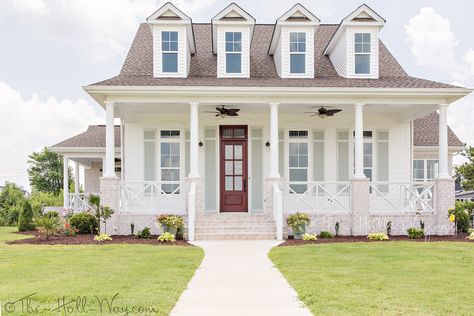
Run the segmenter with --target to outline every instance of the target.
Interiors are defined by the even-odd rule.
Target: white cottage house
[[[210,23],[193,23],[190,17],[169,2],[150,16],[139,28],[119,75],[83,88],[107,111],[106,126],[91,126],[85,132],[50,148],[65,156],[65,169],[69,160],[86,167],[85,194],[65,193],[64,205],[77,211],[87,208],[86,193],[100,193],[103,204],[111,206],[116,212],[107,227],[112,234],[128,234],[132,222],[138,230],[146,226],[155,229],[154,218],[161,213],[182,214],[186,220],[186,233],[189,239],[248,238],[283,238],[289,233],[285,221],[286,215],[299,211],[310,213],[312,220],[311,231],[334,230],[335,223],[339,222],[341,234],[365,235],[369,232],[384,231],[388,222],[392,222],[392,234],[405,233],[406,228],[425,222],[425,230],[432,234],[452,233],[453,228],[447,219],[447,209],[454,204],[454,181],[450,176],[451,157],[464,146],[447,126],[447,111],[449,104],[467,95],[472,90],[412,77],[406,73],[378,37],[386,21],[366,5],[360,6],[337,25],[321,23],[315,14],[299,4],[292,7],[272,24],[258,24],[250,14],[235,4],[231,4],[213,17]],[[113,126],[116,118],[120,118],[121,126]]]

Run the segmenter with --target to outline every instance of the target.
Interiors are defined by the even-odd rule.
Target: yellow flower
[[[452,222],[456,221],[454,220],[456,219],[454,214],[452,214],[449,216],[449,220]]]

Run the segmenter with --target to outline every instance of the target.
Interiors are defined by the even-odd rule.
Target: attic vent
[[[310,20],[305,14],[298,10],[297,10],[286,19],[286,21],[308,21]]]
[[[362,11],[356,16],[351,20],[355,21],[376,21],[371,15],[364,11]]]
[[[167,11],[160,15],[157,19],[182,19],[179,16],[172,11],[171,10],[167,10]]]
[[[234,10],[232,10],[232,11],[225,15],[221,20],[246,20],[243,16]]]

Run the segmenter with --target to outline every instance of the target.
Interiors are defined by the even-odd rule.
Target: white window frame
[[[354,75],[357,76],[370,76],[372,73],[371,61],[372,59],[371,53],[372,49],[372,34],[369,32],[355,32],[354,35],[354,48],[353,46],[354,52]],[[357,66],[356,61],[356,56],[369,56],[369,72],[365,73],[357,73],[356,70]],[[356,42],[356,39],[357,35],[362,35],[363,39],[364,35],[369,35],[369,39],[370,39],[368,43],[369,47],[369,52],[365,52],[363,48],[365,44],[367,44],[367,42],[366,42],[362,39],[362,42]],[[357,52],[356,49],[356,45],[358,44],[362,45],[362,52]]]
[[[437,178],[439,171],[439,163],[438,159],[413,159],[412,164],[412,178],[413,182],[430,182]],[[415,170],[414,165],[415,161],[422,161],[423,163],[423,179],[417,178],[415,178]],[[428,179],[428,161],[432,161],[435,162],[434,165],[435,166],[433,179]],[[435,167],[438,166],[437,168]]]
[[[161,41],[160,45],[161,49],[161,57],[162,61],[161,70],[163,74],[178,74],[179,72],[179,33],[178,31],[170,30],[162,30],[161,33]],[[166,33],[176,33],[177,37],[177,41],[176,42],[177,46],[177,50],[171,50],[171,49],[170,46],[168,50],[163,50],[163,44],[164,40],[163,39],[163,34]],[[164,55],[167,54],[175,54],[176,56],[176,71],[165,71],[164,68]],[[171,39],[167,41],[170,44],[175,41],[171,41]]]
[[[180,128],[172,128],[174,127],[166,128],[164,127],[157,130],[157,152],[158,150],[157,158],[158,168],[156,168],[158,173],[158,178],[160,182],[167,182],[162,179],[162,170],[169,169],[169,170],[174,169],[179,169],[179,180],[174,180],[171,182],[182,182],[184,178],[185,166],[185,156],[184,152],[185,148],[185,131]],[[161,158],[162,158],[161,153],[161,143],[178,143],[180,152],[179,153],[180,158],[179,167],[162,167]],[[173,138],[162,138],[161,134],[164,131],[179,131],[179,137]],[[183,194],[185,193],[181,188],[177,194]]]
[[[293,185],[306,185],[308,181],[312,181],[312,155],[311,151],[313,150],[312,143],[311,129],[294,128],[290,128],[285,130],[286,148],[286,154],[284,153],[285,158],[286,162],[285,164],[286,172],[286,178],[290,186]],[[307,167],[290,167],[290,152],[289,148],[291,143],[307,143]],[[290,170],[293,169],[301,170],[305,169],[307,172],[307,181],[290,181]],[[293,131],[306,132],[307,134],[306,138],[290,138],[289,134]],[[289,193],[293,193],[292,191]]]
[[[158,158],[157,154],[158,140],[157,130],[153,128],[148,128],[144,129],[142,134],[143,140],[143,180],[146,181],[156,181],[157,177],[157,162]],[[145,143],[149,143],[147,142],[154,143],[154,151],[155,155],[154,166],[154,170],[155,174],[153,176],[153,180],[145,180],[146,177],[145,162],[146,157],[145,152]],[[145,133],[147,132],[152,132],[156,135],[154,135],[154,139],[146,139],[145,137]]]
[[[243,73],[243,65],[242,61],[243,55],[242,47],[243,41],[243,32],[241,31],[226,31],[224,32],[224,36],[225,46],[224,44],[225,57],[224,61],[225,61],[224,73],[227,75],[238,75]],[[240,72],[227,72],[227,55],[240,55]],[[240,33],[240,51],[235,51],[234,48],[235,43],[236,43],[234,39],[235,35],[235,33]],[[227,42],[227,33],[232,33],[233,38],[233,42]],[[227,43],[232,43],[233,47],[233,51],[227,51]]]
[[[365,167],[365,164],[363,164],[364,176],[366,168],[371,170],[371,176],[370,181],[376,181],[377,177],[377,149],[376,145],[377,143],[376,139],[377,131],[374,129],[364,129],[363,133],[364,132],[371,132],[372,134],[370,139],[363,137],[363,144],[369,143],[372,144],[372,163],[371,167]],[[355,141],[354,130],[352,130],[350,135],[352,136],[351,149],[352,154],[349,160],[351,161],[351,168],[353,176],[355,172]]]
[[[301,75],[305,75],[308,71],[306,66],[307,56],[306,57],[307,49],[307,36],[306,32],[302,31],[290,31],[288,37],[288,47],[289,55],[288,68],[289,66],[288,72],[290,75],[294,75],[296,76]],[[304,57],[304,72],[292,72],[291,69],[291,56],[294,55],[303,55]],[[304,34],[304,40],[305,48],[303,52],[300,52],[298,48],[298,38],[300,34]],[[292,52],[291,47],[291,42],[292,44],[291,38],[292,34],[296,34],[297,41],[296,39],[297,50]]]

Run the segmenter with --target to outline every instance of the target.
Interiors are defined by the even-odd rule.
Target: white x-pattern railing
[[[414,212],[414,213],[433,212],[434,208],[434,182],[414,182],[406,183],[384,182],[370,182],[370,212],[373,213],[401,213],[399,214]]]
[[[98,195],[100,194],[96,193],[69,193],[68,199],[69,203],[68,209],[73,211],[74,212],[82,212],[87,211],[91,209],[93,209],[93,207],[89,202],[89,198],[91,194]]]
[[[125,181],[119,182],[119,210],[124,211],[157,212],[161,211],[179,214],[180,213],[184,214],[187,208],[186,204],[189,184],[185,182],[177,181],[139,181],[135,182]]]
[[[310,181],[306,182],[288,182],[284,184],[283,193],[283,208],[285,213],[291,213],[296,211],[317,212],[349,213],[351,209],[351,186],[350,182],[319,182]]]

